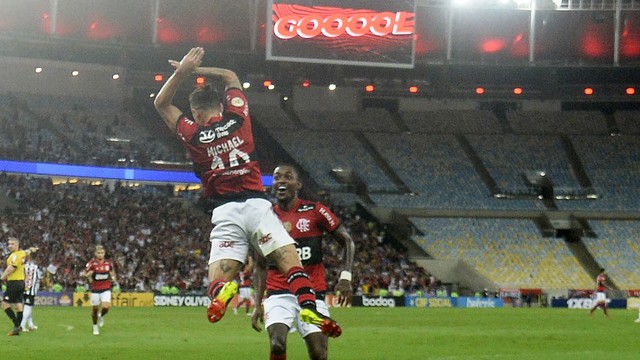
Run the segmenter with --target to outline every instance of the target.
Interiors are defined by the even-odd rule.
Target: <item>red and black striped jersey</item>
[[[264,192],[260,169],[256,157],[254,140],[247,100],[243,92],[239,89],[231,88],[226,91],[224,109],[221,117],[213,117],[203,126],[199,125],[194,121],[182,115],[177,123],[176,134],[190,154],[196,176],[200,179],[204,189],[204,198],[210,198],[223,197],[224,198],[245,192]]]
[[[92,291],[102,291],[111,289],[112,281],[110,273],[114,268],[113,262],[109,259],[105,259],[101,261],[96,258],[94,258],[88,262],[85,269],[86,272],[93,271],[92,277],[91,288]]]
[[[597,285],[597,290],[598,292],[602,292],[606,291],[606,276],[603,274],[599,274],[597,277],[596,281]]]
[[[296,242],[296,247],[306,273],[310,276],[314,290],[321,292],[327,291],[322,249],[322,236],[324,232],[334,232],[340,224],[338,217],[326,206],[321,203],[298,199],[294,207],[288,211],[282,210],[278,205],[274,205],[274,210],[289,233]],[[267,280],[267,290],[285,290],[289,288],[286,279],[276,268],[269,268]]]

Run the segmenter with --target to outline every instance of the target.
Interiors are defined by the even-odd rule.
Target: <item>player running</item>
[[[302,187],[297,170],[289,165],[281,165],[276,168],[273,174],[274,183],[273,187],[277,200],[274,210],[296,242],[296,247],[305,270],[309,275],[316,291],[318,310],[329,317],[329,309],[324,300],[327,286],[323,261],[322,238],[324,232],[330,233],[344,248],[342,271],[336,289],[339,305],[346,305],[350,302],[352,294],[351,275],[355,246],[353,240],[335,214],[322,203],[300,199],[297,194]],[[270,342],[270,359],[282,360],[286,359],[286,341],[290,329],[296,328],[305,341],[311,360],[326,359],[328,351],[328,339],[319,328],[301,321],[299,315],[300,308],[295,302],[295,298],[287,289],[286,280],[277,270],[273,264],[269,264],[269,271],[264,261],[257,260],[255,276],[256,304],[251,326],[257,331],[262,331],[259,322],[263,321],[269,334]],[[268,297],[263,301],[265,286]]]
[[[111,291],[113,284],[117,283],[116,271],[113,262],[109,259],[105,259],[106,251],[103,245],[96,245],[94,255],[96,256],[88,262],[85,269],[84,276],[87,277],[90,284],[91,292],[92,315],[93,327],[93,335],[100,335],[100,328],[104,326],[104,318],[109,311],[111,300]]]
[[[596,300],[595,298],[596,304],[592,308],[589,313],[592,318],[595,311],[598,307],[601,307],[606,317],[610,317],[608,311],[606,292],[607,286],[606,287],[607,276],[606,272],[604,268],[602,268],[599,273],[596,279],[596,285],[597,283],[596,292]]]

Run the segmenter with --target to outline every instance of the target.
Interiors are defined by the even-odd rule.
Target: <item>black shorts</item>
[[[24,305],[34,306],[35,302],[35,295],[24,294]]]
[[[8,280],[7,283],[7,288],[5,292],[3,297],[3,301],[12,304],[22,303],[24,298],[23,299],[24,293],[25,285],[23,280]]]

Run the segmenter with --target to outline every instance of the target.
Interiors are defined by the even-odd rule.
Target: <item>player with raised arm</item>
[[[106,251],[103,245],[96,245],[94,255],[96,256],[88,262],[85,267],[84,276],[87,277],[90,284],[91,292],[92,315],[93,329],[93,334],[97,335],[101,334],[99,328],[104,326],[104,318],[109,311],[111,302],[111,291],[113,284],[117,283],[116,271],[113,262],[109,259],[105,259]]]
[[[7,266],[0,276],[0,282],[7,280],[7,287],[2,299],[2,308],[13,323],[13,328],[7,335],[14,336],[20,335],[21,325],[23,314],[23,305],[25,285],[25,273],[24,266],[26,257],[38,250],[38,247],[31,247],[25,250],[20,249],[20,245],[19,240],[15,237],[9,237],[7,242],[9,251],[12,251],[7,259]],[[13,309],[15,307],[15,314]]]
[[[302,187],[297,169],[289,165],[280,165],[273,171],[273,189],[277,199],[274,210],[296,242],[296,248],[306,271],[309,275],[316,290],[318,310],[329,317],[329,309],[324,300],[327,286],[323,261],[322,242],[323,233],[329,233],[344,247],[342,270],[336,289],[339,305],[346,305],[350,303],[352,294],[351,273],[354,257],[355,245],[350,235],[334,213],[322,203],[300,199],[297,194]],[[259,322],[263,321],[270,337],[270,360],[286,360],[287,336],[291,328],[296,328],[306,343],[310,359],[316,360],[328,358],[328,339],[316,326],[302,322],[299,318],[300,309],[295,303],[295,298],[286,287],[286,280],[272,264],[266,264],[263,259],[257,262],[255,274],[256,305],[252,319],[252,326],[257,331],[262,331]],[[263,301],[265,287],[267,298]]]
[[[213,226],[210,235],[211,246],[208,275],[210,282],[208,293],[211,300],[207,313],[209,322],[218,322],[225,313],[228,303],[238,291],[238,286],[234,279],[242,268],[250,246],[260,256],[269,257],[286,277],[289,290],[297,296],[298,304],[303,308],[301,315],[304,321],[320,325],[323,331],[331,336],[338,336],[341,330],[335,321],[317,312],[314,291],[308,276],[304,271],[292,239],[273,212],[271,203],[266,199],[256,155],[248,104],[236,74],[231,70],[213,67],[200,67],[205,53],[201,47],[194,47],[180,61],[168,60],[175,70],[162,87],[154,101],[156,109],[168,127],[175,133],[191,156],[196,176],[200,179],[204,189],[203,195],[212,211],[211,219]],[[195,74],[215,78],[224,82],[225,92],[223,97],[209,84],[195,89],[189,97],[192,120],[178,108],[171,103],[182,81]]]
[[[608,311],[607,298],[606,293],[607,285],[606,287],[607,276],[606,272],[604,268],[602,268],[599,273],[596,279],[596,294],[595,305],[591,309],[589,313],[592,318],[595,311],[598,307],[601,307],[606,317],[610,317]]]

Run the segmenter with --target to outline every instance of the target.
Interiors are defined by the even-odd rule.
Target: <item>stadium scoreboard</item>
[[[394,1],[382,0],[269,0],[267,8],[266,60],[274,60],[332,64],[408,68],[414,68],[415,44],[415,0],[398,0]]]

